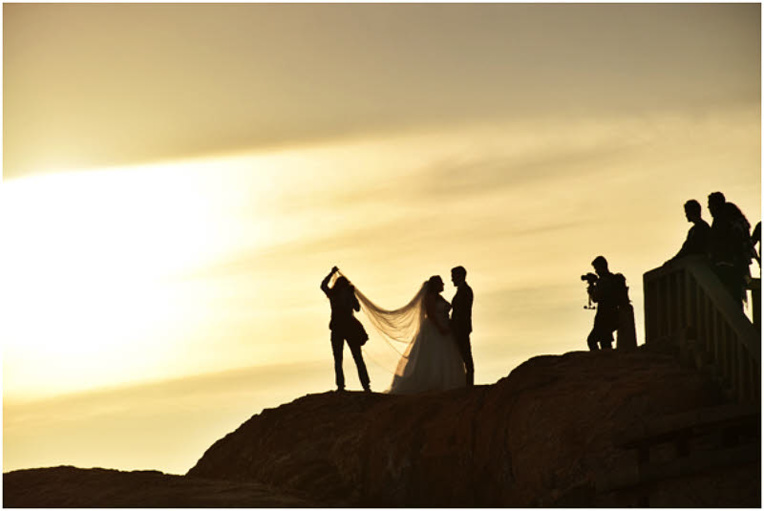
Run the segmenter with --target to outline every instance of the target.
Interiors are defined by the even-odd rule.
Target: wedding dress
[[[462,387],[466,386],[466,377],[463,362],[455,341],[450,331],[446,334],[441,333],[435,322],[448,328],[448,313],[450,306],[446,300],[440,297],[435,306],[437,318],[425,317],[419,333],[407,349],[400,361],[391,385],[388,392],[395,394],[407,394],[431,391],[439,391]]]
[[[424,284],[415,297],[406,306],[391,311],[380,308],[369,300],[356,288],[356,293],[365,316],[369,319],[374,328],[388,344],[394,348],[396,343],[406,345],[405,350],[400,356],[391,386],[386,392],[396,394],[408,394],[432,391],[442,391],[466,386],[466,378],[464,365],[454,339],[451,333],[442,334],[434,322],[436,321],[443,327],[448,328],[448,313],[451,305],[438,294],[434,308],[434,318],[428,317],[423,303],[427,292]]]

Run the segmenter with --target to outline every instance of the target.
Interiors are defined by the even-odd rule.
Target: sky
[[[761,219],[761,16],[759,4],[261,4],[3,4],[3,181],[0,187],[0,307],[3,312],[3,471],[63,464],[185,473],[212,443],[261,410],[335,387],[328,326],[329,305],[318,285],[334,264],[369,298],[388,309],[406,304],[430,275],[442,275],[450,301],[449,268],[464,264],[475,295],[472,343],[478,384],[494,383],[531,356],[584,350],[593,318],[580,277],[600,253],[628,278],[640,344],[643,340],[642,275],[676,254],[689,228],[681,205],[692,197],[705,206],[707,194],[720,190],[755,223]],[[383,391],[391,380],[382,342],[373,335],[365,348],[374,391]],[[344,366],[349,390],[361,389],[348,352]]]

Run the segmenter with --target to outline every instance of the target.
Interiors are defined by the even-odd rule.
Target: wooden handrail
[[[645,343],[668,342],[678,345],[681,351],[697,353],[708,361],[718,376],[734,393],[738,401],[760,403],[761,347],[760,330],[747,318],[739,304],[734,300],[703,257],[698,256],[685,258],[645,273],[643,278],[644,290]]]

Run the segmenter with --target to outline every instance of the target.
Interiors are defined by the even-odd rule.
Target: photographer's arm
[[[590,297],[592,302],[598,302],[600,297],[600,290],[598,286],[597,287],[597,282],[592,282],[594,283],[590,283],[587,287],[587,293],[588,293]]]
[[[331,278],[338,269],[335,265],[328,275],[322,281],[320,286],[321,288],[328,297],[330,293],[330,287],[329,289],[328,284]]]

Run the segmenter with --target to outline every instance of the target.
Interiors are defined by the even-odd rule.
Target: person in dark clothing
[[[603,256],[599,256],[592,262],[597,278],[591,277],[587,290],[592,301],[597,303],[597,310],[594,321],[594,326],[587,339],[589,350],[594,351],[599,349],[606,350],[612,349],[613,333],[619,326],[619,306],[624,300],[622,289],[625,290],[625,280],[621,274],[616,275],[610,272],[607,261]]]
[[[713,268],[734,299],[742,306],[745,299],[746,280],[750,275],[749,267],[751,260],[755,254],[750,235],[750,225],[744,215],[736,205],[727,201],[721,192],[714,192],[708,196],[708,207],[713,219],[709,240],[709,255]]]
[[[345,387],[343,368],[343,353],[345,340],[349,347],[357,368],[360,381],[365,392],[370,392],[370,381],[365,363],[362,356],[361,347],[369,337],[360,322],[354,317],[353,311],[360,311],[360,304],[355,294],[355,289],[343,275],[337,278],[332,288],[329,287],[329,282],[334,274],[339,271],[336,265],[321,283],[321,288],[330,300],[331,310],[331,318],[329,326],[331,333],[331,342],[334,360],[337,391],[343,391]]]
[[[701,210],[701,205],[695,200],[691,199],[684,204],[685,216],[693,225],[689,230],[686,239],[678,253],[667,262],[673,262],[686,256],[698,254],[707,254],[711,227],[702,219]]]
[[[472,308],[474,297],[472,289],[466,282],[466,269],[460,265],[451,270],[452,281],[457,290],[452,300],[452,309],[450,321],[450,327],[465,366],[467,386],[474,386],[474,364],[471,350],[470,335],[472,331]]]
[[[755,227],[751,236],[751,242],[756,253],[755,259],[761,269],[761,221],[759,221]],[[757,245],[759,245],[757,250]]]

